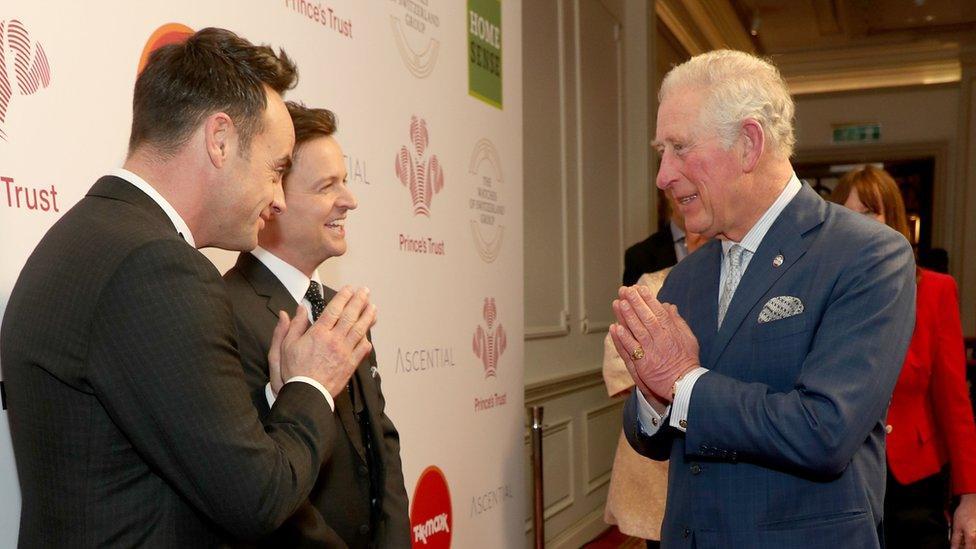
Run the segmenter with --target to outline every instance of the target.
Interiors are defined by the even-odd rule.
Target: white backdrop
[[[228,28],[255,42],[284,48],[300,67],[300,83],[287,97],[334,110],[340,120],[338,137],[348,156],[350,185],[360,202],[347,223],[348,253],[321,268],[328,285],[368,285],[380,313],[374,336],[389,414],[400,430],[405,481],[411,503],[416,547],[523,546],[526,511],[523,454],[523,409],[521,8],[519,0],[501,3],[502,107],[489,104],[468,89],[469,5],[464,0],[289,0],[232,2],[176,0],[155,3],[6,0],[0,8],[0,252],[0,312],[4,309],[23,263],[44,232],[87,191],[96,178],[123,161],[131,114],[131,92],[141,53],[155,30],[174,22],[196,30],[210,25]],[[19,511],[19,494],[5,411],[0,426],[0,547],[15,544]],[[400,180],[438,163],[444,178],[426,194],[410,191]],[[222,271],[232,264],[235,254],[210,249],[206,253]],[[493,1],[471,0],[479,9]]]

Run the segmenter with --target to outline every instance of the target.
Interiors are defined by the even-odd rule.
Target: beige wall
[[[525,306],[526,343],[525,348],[526,404],[545,406],[545,509],[547,546],[576,548],[605,529],[602,517],[613,453],[620,427],[621,402],[608,399],[601,379],[602,341],[613,318],[609,307],[621,279],[624,246],[647,235],[650,225],[651,138],[653,54],[654,39],[647,32],[655,28],[651,3],[626,0],[535,0],[523,3]]]

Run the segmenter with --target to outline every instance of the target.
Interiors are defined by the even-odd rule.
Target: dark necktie
[[[313,321],[318,319],[324,310],[325,306],[325,303],[321,292],[319,283],[313,280],[312,279],[304,297],[308,300],[311,305],[312,311]]]

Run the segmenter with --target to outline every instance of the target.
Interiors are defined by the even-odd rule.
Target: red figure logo
[[[12,20],[7,23],[0,20],[0,139],[7,140],[2,128],[8,106],[15,92],[21,95],[31,95],[41,88],[47,88],[51,79],[51,71],[46,54],[41,44],[32,42],[29,33],[19,20]],[[12,60],[13,75],[8,74],[8,64]]]
[[[441,191],[444,185],[443,171],[437,156],[432,154],[427,158],[429,139],[426,120],[412,115],[410,126],[410,135],[413,151],[409,150],[406,145],[401,148],[396,160],[396,174],[401,183],[409,189],[413,201],[414,215],[421,215],[430,216],[430,208],[433,195]]]
[[[450,493],[446,479],[442,471],[437,467],[432,465],[426,468],[422,473],[416,485],[411,503],[410,515],[412,548],[440,549],[447,549],[451,546],[452,530],[453,525]]]
[[[483,315],[487,325],[487,330],[480,325],[476,329],[473,340],[473,353],[482,360],[485,372],[485,377],[495,377],[499,358],[503,353],[507,344],[505,331],[501,323],[496,326],[497,318],[497,311],[494,298],[485,298]]]

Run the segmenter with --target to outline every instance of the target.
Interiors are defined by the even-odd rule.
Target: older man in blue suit
[[[783,79],[773,65],[742,52],[718,51],[700,55],[673,69],[662,83],[655,146],[662,157],[656,185],[674,198],[685,217],[687,229],[716,239],[675,267],[656,299],[636,287],[623,288],[613,306],[618,321],[610,331],[639,388],[625,407],[625,433],[635,449],[648,457],[671,460],[669,495],[662,536],[664,547],[791,547],[864,548],[884,546],[881,527],[885,481],[885,414],[914,327],[914,260],[908,241],[887,227],[825,201],[796,178],[789,160],[793,147],[793,104]]]

